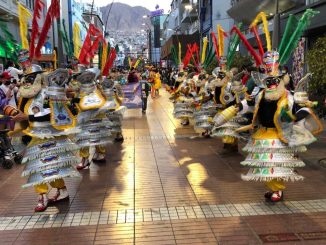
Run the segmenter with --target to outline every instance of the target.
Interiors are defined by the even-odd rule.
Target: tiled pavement
[[[181,128],[172,115],[172,104],[168,102],[167,94],[150,103],[146,117],[137,110],[129,110],[125,118],[124,127],[125,143],[108,146],[107,164],[93,164],[90,169],[83,171],[83,179],[67,179],[71,199],[69,203],[50,208],[43,214],[34,214],[35,196],[32,189],[20,189],[25,180],[19,177],[23,167],[18,166],[10,170],[0,169],[0,244],[146,244],[260,244],[264,243],[305,244],[326,244],[326,170],[318,165],[318,159],[326,157],[325,146],[325,135],[321,135],[321,141],[312,146],[310,152],[303,155],[308,165],[299,172],[307,178],[302,183],[289,183],[285,202],[274,205],[264,203],[262,196],[266,188],[260,183],[248,183],[241,180],[240,175],[247,170],[239,164],[243,156],[239,154],[222,159],[218,154],[222,146],[218,139],[202,139],[190,128]]]

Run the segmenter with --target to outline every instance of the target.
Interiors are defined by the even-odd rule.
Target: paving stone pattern
[[[280,244],[326,244],[326,173],[324,168],[317,163],[320,158],[326,157],[324,149],[326,140],[325,133],[320,138],[321,140],[310,147],[310,151],[301,156],[308,165],[299,172],[306,177],[303,182],[288,183],[284,203],[272,205],[264,202],[263,195],[266,189],[262,183],[243,182],[240,177],[248,169],[238,164],[244,157],[241,153],[222,158],[219,153],[223,147],[219,139],[203,139],[190,127],[181,127],[179,121],[174,119],[172,114],[173,106],[168,100],[168,96],[164,91],[160,98],[149,102],[149,108],[146,115],[142,115],[140,110],[129,110],[126,114],[123,129],[125,140],[122,144],[116,143],[108,146],[106,164],[92,164],[90,169],[83,171],[81,179],[67,179],[66,183],[70,196],[70,201],[50,208],[43,214],[34,214],[33,209],[37,198],[32,188],[21,189],[25,179],[20,177],[23,166],[16,166],[10,170],[0,169],[0,244],[155,244]]]

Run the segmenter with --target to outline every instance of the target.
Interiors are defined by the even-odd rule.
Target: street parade
[[[157,4],[154,11],[138,16],[148,30],[140,30],[133,41],[131,31],[113,30],[115,16],[123,14],[117,6],[127,11],[127,2],[99,3],[88,1],[34,0],[30,1],[14,1],[18,13],[14,16],[0,15],[0,52],[1,58],[0,85],[0,186],[2,193],[0,205],[0,244],[253,244],[298,242],[305,244],[323,244],[326,227],[321,218],[326,216],[325,163],[325,52],[326,44],[325,37],[317,37],[317,31],[326,30],[326,18],[322,27],[316,27],[325,15],[326,5],[309,1],[299,11],[293,6],[286,11],[287,1],[277,0],[255,8],[246,16],[240,16],[241,8],[248,10],[255,0],[231,1],[222,16],[229,16],[206,30],[208,11],[213,16],[220,3],[214,1],[171,1],[168,15]],[[176,10],[184,11],[180,27],[170,27]],[[10,18],[17,19],[19,36],[15,37]],[[83,7],[83,21],[78,20],[78,3]],[[190,33],[197,20],[199,24],[198,32]],[[110,231],[106,238],[100,239],[99,232]],[[80,228],[73,240],[74,227]],[[37,236],[26,237],[25,230]],[[49,238],[41,233],[49,230]],[[228,227],[221,230],[221,223]],[[56,239],[63,232],[63,238]],[[105,7],[97,8],[96,3]]]

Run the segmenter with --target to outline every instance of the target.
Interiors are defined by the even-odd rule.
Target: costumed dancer
[[[213,128],[213,124],[211,123],[212,119],[216,113],[217,109],[217,108],[212,98],[212,94],[213,90],[212,86],[213,84],[212,82],[213,78],[208,76],[207,74],[200,74],[198,77],[199,82],[196,82],[197,87],[201,87],[200,88],[198,99],[198,107],[197,105],[196,110],[194,113],[194,126],[195,130],[205,130],[202,132],[202,136],[209,137],[212,129]]]
[[[77,80],[80,84],[80,91],[79,98],[75,98],[74,101],[79,111],[77,119],[78,123],[77,127],[82,131],[76,135],[75,139],[78,146],[81,147],[79,154],[82,159],[80,163],[77,165],[77,169],[81,170],[89,167],[91,162],[89,161],[90,153],[90,146],[95,146],[96,150],[92,160],[95,161],[105,161],[105,144],[112,142],[111,131],[111,123],[100,116],[98,118],[99,110],[106,104],[106,99],[98,88],[95,82],[100,73],[98,69],[93,68],[81,73],[77,78]]]
[[[267,201],[277,202],[283,199],[286,181],[294,181],[303,180],[303,176],[299,175],[295,168],[306,166],[299,158],[298,153],[306,151],[306,146],[315,141],[315,135],[323,131],[322,124],[311,109],[314,104],[308,100],[308,96],[304,88],[307,82],[305,78],[300,82],[293,95],[285,87],[288,81],[288,77],[280,72],[279,65],[285,64],[296,46],[300,36],[304,30],[308,25],[309,19],[317,13],[308,9],[297,23],[295,31],[288,32],[284,35],[278,50],[283,52],[279,54],[277,51],[268,50],[263,56],[263,63],[265,70],[265,74],[261,76],[260,83],[261,88],[251,100],[244,100],[236,106],[232,106],[221,113],[218,119],[221,125],[232,118],[237,112],[244,113],[248,111],[254,111],[252,124],[236,131],[240,132],[249,129],[253,130],[252,137],[244,149],[248,154],[242,165],[251,167],[247,174],[242,176],[243,180],[250,181],[264,181],[269,190],[265,195]],[[267,39],[267,44],[271,41]]]
[[[192,94],[191,95],[192,89],[192,81],[193,77],[187,77],[187,79],[183,81],[179,88],[179,92],[178,90],[179,95],[176,100],[176,102],[174,105],[174,111],[173,113],[175,118],[180,119],[181,119],[181,126],[185,126],[189,125],[190,121],[189,121],[192,117],[193,119],[194,108],[193,101],[194,103],[194,98]],[[188,75],[192,76],[195,74],[190,74]]]
[[[213,70],[212,74],[216,79],[214,82],[215,89],[213,95],[214,101],[218,109],[218,111],[213,120],[215,122],[217,118],[221,112],[235,103],[235,96],[232,90],[231,81],[233,78],[235,72],[236,74],[236,70],[226,71],[221,69],[218,67]],[[233,153],[238,151],[238,146],[236,137],[228,135],[224,135],[220,131],[225,131],[220,128],[216,124],[212,130],[212,137],[222,137],[223,144],[223,150],[221,153],[221,155]]]
[[[123,116],[126,110],[126,107],[121,105],[123,101],[122,94],[122,89],[119,83],[117,83],[110,79],[104,78],[100,86],[101,91],[105,97],[106,101],[105,105],[101,108],[100,108],[98,113],[97,118],[103,118],[109,122],[111,126],[110,134],[115,135],[115,141],[120,142],[124,140],[122,133],[122,124]]]
[[[78,147],[66,137],[77,132],[74,130],[75,124],[75,118],[66,105],[67,99],[65,95],[65,86],[68,80],[68,71],[64,69],[59,69],[46,75],[42,74],[40,68],[34,65],[32,72],[26,75],[22,78],[22,84],[19,90],[20,96],[19,107],[20,113],[13,119],[18,122],[28,120],[28,127],[22,132],[32,138],[26,149],[23,161],[26,166],[22,174],[24,176],[28,176],[28,181],[23,187],[35,186],[34,187],[39,196],[38,204],[35,208],[35,212],[41,212],[46,210],[48,206],[60,201],[64,201],[69,199],[69,195],[63,178],[68,177],[79,176],[72,165],[77,163],[74,151]],[[49,191],[48,183],[51,187],[56,189],[56,194],[49,200],[47,195]],[[38,72],[35,68],[39,69]]]
[[[233,141],[233,146],[229,147],[225,146],[226,149],[231,150],[228,152],[235,152],[239,149],[238,148],[237,144],[239,139],[242,138],[241,135],[235,131],[249,120],[242,115],[238,114],[237,116],[233,118],[228,122],[220,126],[216,126],[213,130],[213,134],[215,137],[219,137],[223,138],[223,143],[228,144],[224,141],[228,140],[228,142]],[[247,89],[243,83],[242,84],[241,78],[244,72],[240,72],[233,77],[231,82],[230,83],[230,90],[233,100],[229,104],[229,106],[240,103],[243,99],[245,99],[247,94],[246,93]]]

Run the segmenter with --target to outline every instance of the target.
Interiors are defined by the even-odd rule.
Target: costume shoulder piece
[[[58,69],[46,75],[46,80],[49,86],[46,93],[49,98],[49,102],[51,110],[51,124],[55,129],[59,130],[63,130],[75,127],[76,123],[76,119],[72,114],[67,105],[67,99],[65,91],[65,87],[68,82],[69,75],[68,70],[64,69]]]
[[[96,78],[96,74],[90,71],[86,71],[77,77],[77,81],[81,84],[81,97],[79,105],[80,109],[83,111],[91,110],[101,108],[105,103],[105,99],[97,88],[95,84],[94,79]]]

